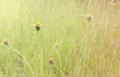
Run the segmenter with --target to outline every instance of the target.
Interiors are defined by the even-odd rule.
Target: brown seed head
[[[37,32],[38,31],[39,31],[41,27],[41,26],[40,22],[36,22],[34,25],[34,26]]]
[[[56,49],[60,46],[59,45],[58,43],[55,43],[55,47]]]
[[[8,45],[8,40],[6,39],[5,38],[2,42],[2,44],[7,45]]]
[[[88,16],[87,19],[88,22],[90,22],[92,18],[91,16]]]
[[[35,27],[37,32],[38,31],[40,30],[40,26],[39,25],[37,26],[37,24]]]
[[[54,59],[53,58],[49,58],[49,63],[53,65],[54,63]]]

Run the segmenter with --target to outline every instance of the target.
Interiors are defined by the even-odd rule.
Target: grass
[[[9,45],[0,45],[0,77],[120,77],[120,54],[120,31],[119,33],[120,27],[119,28],[120,23],[119,21],[120,5],[119,7],[120,1],[118,0],[114,1],[110,0],[30,0],[32,1],[26,0],[12,0],[7,2],[3,1],[0,1],[0,11],[1,9],[0,16],[0,36],[1,44],[3,39],[7,38]],[[37,32],[33,26],[38,20],[42,25],[41,30]],[[53,64],[49,62],[50,58],[53,62]],[[92,20],[88,21],[88,16]]]

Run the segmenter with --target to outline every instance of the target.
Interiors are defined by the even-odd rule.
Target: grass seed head
[[[54,59],[53,58],[49,58],[49,62],[52,66],[54,63]]]
[[[40,22],[36,22],[34,25],[34,26],[37,32],[38,31],[39,31],[41,27],[41,26]]]
[[[37,32],[38,31],[40,30],[40,26],[35,26]]]
[[[2,45],[8,45],[8,40],[7,39],[3,39],[2,41]]]
[[[88,22],[90,22],[92,18],[91,16],[88,16],[87,19]]]
[[[60,46],[59,45],[58,43],[55,43],[55,47],[56,49]]]

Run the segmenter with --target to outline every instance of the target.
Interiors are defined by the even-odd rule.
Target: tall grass
[[[0,45],[0,77],[120,77],[120,57],[119,53],[120,47],[119,48],[120,40],[120,35],[119,28],[120,22],[119,23],[120,14],[119,16],[120,10],[120,1],[118,0],[115,1],[111,0],[17,0],[19,1],[13,0],[9,0],[5,1],[1,0],[0,3],[0,11],[1,9],[0,16],[0,40],[5,39],[3,38],[8,38],[9,46]],[[33,26],[34,22],[39,22],[43,25],[38,33]],[[49,58],[53,58],[53,64],[49,63]],[[88,21],[88,17],[92,18]]]

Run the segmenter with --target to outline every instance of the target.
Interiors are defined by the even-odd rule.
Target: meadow
[[[120,1],[118,0],[0,0],[0,77],[120,77],[120,30]],[[38,22],[40,26],[40,30],[36,31],[34,24],[37,24]]]

